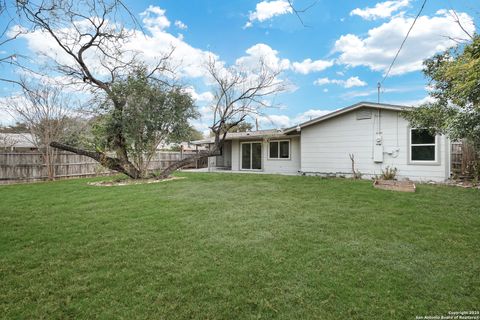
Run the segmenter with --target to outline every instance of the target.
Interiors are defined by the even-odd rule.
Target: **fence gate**
[[[461,176],[462,172],[462,142],[452,142],[451,145],[451,166],[450,170],[452,178],[453,177],[457,177]]]
[[[460,141],[458,142],[452,142],[451,147],[451,174],[453,178],[464,179],[472,179],[475,175],[475,164],[478,160],[478,154],[474,147],[470,144]]]

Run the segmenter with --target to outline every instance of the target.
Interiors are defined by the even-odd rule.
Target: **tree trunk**
[[[352,175],[353,179],[357,179],[357,174],[355,169],[355,165],[354,154],[349,154],[349,157],[351,161]]]
[[[47,170],[48,180],[50,180],[51,181],[55,179],[55,158],[56,152],[55,154],[55,149],[50,147],[51,146],[46,146],[44,156],[44,160]]]
[[[165,179],[167,178],[175,171],[198,160],[209,157],[219,155],[218,152],[214,151],[209,151],[211,152],[201,154],[197,154],[187,158],[178,161],[172,164],[166,168],[159,174],[158,178],[161,179]]]
[[[114,105],[113,116],[116,119],[115,124],[112,129],[114,131],[113,140],[114,150],[117,158],[110,158],[106,160],[103,158],[104,163],[106,161],[106,165],[99,161],[104,167],[111,168],[107,165],[112,162],[112,160],[116,160],[114,164],[121,167],[123,171],[119,171],[126,174],[133,179],[137,179],[142,178],[142,173],[129,159],[127,151],[126,142],[123,132],[122,124],[123,120],[123,109],[125,105],[125,101],[120,101],[113,97],[111,97]]]
[[[51,162],[48,147],[47,147],[46,151],[42,154],[43,157],[43,161],[45,165],[47,172],[47,179],[51,181],[53,180],[53,178],[51,170]]]
[[[227,132],[226,130],[225,132],[221,133],[216,132],[215,136],[215,140],[213,149],[205,153],[200,153],[184,159],[182,159],[172,164],[166,168],[159,174],[158,178],[163,179],[168,178],[174,171],[194,162],[201,159],[213,156],[222,156],[222,150]]]
[[[71,152],[80,155],[86,156],[95,160],[99,162],[103,166],[111,170],[126,174],[128,176],[133,179],[137,179],[141,178],[141,172],[129,161],[111,157],[108,156],[103,153],[90,151],[77,148],[56,142],[51,142],[50,146],[58,149]]]

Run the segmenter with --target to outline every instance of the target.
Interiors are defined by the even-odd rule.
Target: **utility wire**
[[[385,81],[389,75],[390,72],[395,62],[407,39],[417,20],[421,14],[424,8],[427,1],[428,0],[424,0],[422,5],[418,13],[408,31],[397,52],[385,75],[383,79],[379,84],[379,88]]]

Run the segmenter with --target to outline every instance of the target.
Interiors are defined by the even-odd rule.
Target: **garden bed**
[[[411,181],[407,181],[385,180],[375,180],[373,184],[374,187],[379,189],[395,191],[406,192],[415,192],[416,188],[415,184]]]

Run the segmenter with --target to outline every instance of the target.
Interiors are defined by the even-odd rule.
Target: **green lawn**
[[[90,187],[85,179],[0,187],[0,318],[52,319],[133,318],[150,319],[413,319],[418,315],[441,315],[449,311],[480,310],[480,191],[460,188],[420,185],[414,195],[373,189],[370,181],[359,181],[271,175],[183,173],[184,179],[155,184],[114,187]]]

